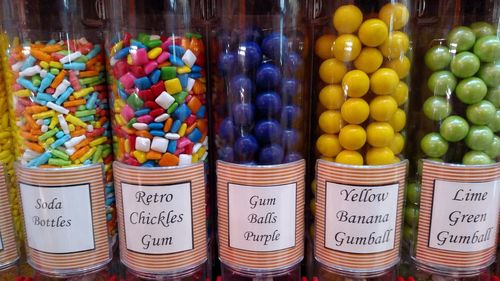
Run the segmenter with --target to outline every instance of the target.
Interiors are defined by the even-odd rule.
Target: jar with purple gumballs
[[[212,79],[212,106],[216,154],[216,162],[219,235],[219,255],[222,265],[222,280],[252,280],[257,277],[270,278],[278,280],[300,280],[300,263],[303,258],[304,206],[304,186],[308,111],[308,61],[307,57],[309,44],[304,16],[305,2],[290,1],[217,1],[213,31],[211,35]]]

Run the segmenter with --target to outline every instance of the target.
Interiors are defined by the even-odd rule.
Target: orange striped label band
[[[334,163],[318,159],[316,167],[317,183],[315,233],[315,257],[319,262],[333,270],[369,273],[377,273],[394,265],[399,261],[400,253],[400,239],[405,181],[408,163],[406,160],[396,164],[384,166],[351,166]]]
[[[222,262],[237,270],[267,270],[271,271],[278,270],[295,265],[302,260],[304,247],[303,243],[304,227],[304,194],[305,160],[281,165],[265,166],[255,166],[234,164],[221,161],[217,161],[217,186],[219,246],[219,254]]]
[[[70,274],[95,269],[108,263],[111,258],[109,239],[106,220],[105,195],[103,166],[99,164],[94,165],[66,168],[27,168],[16,162],[15,167],[18,177],[21,203],[24,220],[28,260],[35,269],[52,274]]]
[[[13,220],[10,207],[9,200],[6,177],[4,167],[0,164],[0,268],[10,265],[19,259],[19,255],[13,224]]]
[[[190,166],[155,168],[148,168],[131,166],[114,161],[114,173],[117,202],[121,262],[134,271],[151,274],[166,274],[188,270],[201,264],[207,260],[206,213],[206,198],[205,169],[203,161]]]
[[[422,160],[422,171],[420,209],[416,250],[416,261],[427,266],[455,272],[462,272],[488,266],[494,259],[497,240],[497,233],[500,198],[500,163],[476,166],[449,164]]]

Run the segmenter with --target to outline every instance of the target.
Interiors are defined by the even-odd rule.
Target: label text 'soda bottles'
[[[206,176],[208,156],[208,123],[206,102],[207,80],[205,36],[201,1],[118,1],[111,1],[111,30],[107,39],[107,49],[112,111],[114,148],[116,159],[114,165],[117,202],[121,262],[126,265],[131,274],[146,278],[165,278],[175,280],[204,280],[206,272],[207,250]]]
[[[9,46],[7,51],[9,86],[13,100],[13,133],[17,149],[16,170],[25,226],[27,259],[31,266],[44,273],[57,276],[72,275],[97,269],[107,264],[111,259],[111,244],[116,234],[114,204],[111,169],[112,154],[108,110],[104,55],[100,30],[103,22],[86,20],[85,6],[90,2],[72,0],[68,1],[3,1],[3,22],[9,38]]]
[[[434,1],[420,8],[416,23],[419,32],[416,42],[416,54],[423,58],[416,66],[415,82],[418,86],[414,104],[414,119],[419,121],[413,138],[419,143],[415,146],[417,178],[410,186],[406,215],[405,238],[409,243],[411,253],[418,269],[434,274],[461,276],[477,275],[494,261],[497,243],[498,221],[500,198],[500,167],[498,161],[500,154],[500,139],[498,135],[500,128],[500,63],[500,43],[498,32],[500,6],[497,1]]]
[[[411,64],[410,31],[410,5],[408,1],[324,1],[314,12],[314,41],[313,92],[316,109],[313,139],[318,159],[316,163],[316,179],[312,185],[312,198],[310,206],[315,221],[310,230],[314,240],[314,256],[316,264],[316,274],[320,280],[331,280],[335,278],[392,278],[396,276],[395,267],[400,259],[402,217],[407,164],[404,151],[407,142],[406,125]]]
[[[257,280],[254,278],[272,278],[278,280],[299,280],[299,265],[303,258],[304,244],[304,185],[308,111],[307,57],[309,44],[308,33],[303,21],[304,1],[216,1],[214,28],[210,38],[213,68],[212,83],[212,111],[214,115],[214,134],[217,151],[216,155],[219,255],[222,266],[222,280]]]

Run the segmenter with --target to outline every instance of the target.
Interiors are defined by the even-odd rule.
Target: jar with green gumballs
[[[495,260],[499,208],[500,148],[500,42],[498,30],[500,5],[494,1],[483,0],[477,1],[434,1],[418,6],[414,29],[419,31],[414,40],[414,54],[417,59],[412,77],[415,94],[411,98],[412,107],[409,119],[414,121],[410,136],[415,142],[413,146],[409,146],[409,154],[413,156],[409,183],[406,190],[405,224],[402,231],[405,245],[418,270],[432,274],[462,277],[477,276]]]

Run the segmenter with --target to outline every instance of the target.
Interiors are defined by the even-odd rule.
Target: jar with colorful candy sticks
[[[67,1],[3,1],[3,20],[10,42],[7,52],[9,86],[13,101],[13,134],[17,148],[17,161],[15,165],[23,211],[28,262],[36,269],[51,275],[72,275],[102,267],[111,260],[111,244],[116,234],[111,162],[112,153],[105,71],[105,62],[100,32],[103,22],[88,14],[93,8],[90,2],[71,0]]]
[[[405,181],[408,162],[405,158],[406,128],[411,62],[410,33],[410,1],[329,1],[314,11],[314,60],[313,73],[315,82],[312,89],[316,110],[313,135],[317,158],[316,167],[316,179],[312,184],[313,188],[310,205],[311,212],[315,219],[311,231],[314,238],[314,255],[320,280],[329,280],[336,278],[374,278],[389,279],[395,275],[394,267],[400,260],[400,236],[402,221]]]
[[[222,274],[224,280],[252,280],[255,276],[284,280],[299,280],[299,264],[303,257],[304,216],[303,212],[307,127],[306,122],[309,109],[307,74],[308,64],[308,32],[304,23],[304,1],[218,1],[211,40],[213,69],[212,110],[214,114],[214,131],[217,150],[217,185],[219,244],[219,256],[222,263]]]
[[[208,124],[206,100],[206,66],[205,31],[201,1],[112,1],[111,31],[108,37],[107,50],[112,110],[114,149],[116,156],[114,170],[120,238],[121,260],[134,275],[151,278],[173,278],[177,280],[204,280],[207,257],[207,246],[206,179],[208,147]]]
[[[421,31],[415,41],[417,55],[423,59],[417,63],[414,77],[419,91],[415,98],[413,119],[418,120],[413,138],[417,141],[415,151],[416,176],[408,186],[404,236],[409,243],[411,254],[419,269],[435,274],[459,276],[477,276],[494,261],[497,242],[497,234],[500,197],[498,182],[500,178],[500,139],[498,135],[500,128],[500,42],[498,30],[500,6],[489,1],[436,1],[420,8],[416,22],[416,28]]]

